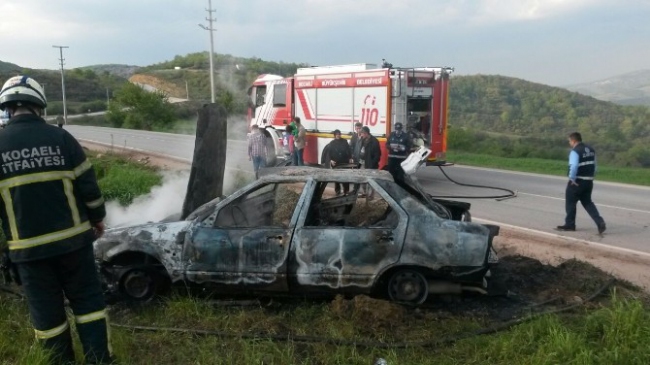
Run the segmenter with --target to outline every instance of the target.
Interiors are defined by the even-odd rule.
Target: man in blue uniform
[[[8,246],[9,258],[17,268],[26,296],[36,338],[53,353],[55,363],[71,363],[75,361],[69,324],[64,306],[64,295],[69,301],[88,365],[112,362],[108,343],[107,318],[102,290],[94,260],[92,242],[104,232],[105,205],[92,166],[79,143],[66,130],[47,124],[41,116],[47,104],[43,89],[35,80],[24,75],[9,78],[0,91],[0,109],[9,113],[10,119],[0,133],[0,217]]]
[[[395,125],[395,130],[390,135],[387,142],[388,157],[387,168],[397,183],[402,183],[404,179],[404,171],[401,164],[408,156],[411,152],[411,145],[412,143],[408,134],[403,131],[403,124],[398,121]]]
[[[556,230],[563,231],[575,231],[576,208],[579,201],[596,224],[598,229],[598,233],[601,234],[606,230],[606,225],[604,220],[600,215],[596,206],[593,202],[591,197],[593,188],[593,182],[596,170],[596,153],[594,149],[582,142],[581,133],[575,132],[569,135],[569,143],[572,149],[569,155],[569,179],[566,189],[566,200],[565,204],[566,212],[565,224],[556,227]]]

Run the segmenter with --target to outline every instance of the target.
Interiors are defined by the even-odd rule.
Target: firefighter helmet
[[[0,91],[0,110],[4,110],[7,105],[13,103],[20,105],[23,103],[31,104],[41,108],[46,108],[47,104],[43,88],[40,84],[30,77],[26,76],[14,76],[5,82],[5,83]]]

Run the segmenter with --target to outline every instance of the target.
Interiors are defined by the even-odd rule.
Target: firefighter
[[[401,164],[408,156],[411,152],[411,147],[412,143],[407,133],[403,132],[403,125],[400,121],[395,124],[395,130],[390,135],[387,142],[388,158],[388,170],[392,175],[397,184],[403,182],[404,178],[404,171],[401,166]]]
[[[0,134],[0,154],[2,158],[0,173],[0,217],[7,239],[9,258],[16,267],[22,282],[36,336],[45,348],[52,351],[55,362],[71,363],[75,361],[69,324],[64,306],[64,295],[70,304],[87,363],[96,364],[112,362],[108,341],[106,310],[102,290],[94,260],[92,242],[104,232],[105,205],[93,169],[78,141],[64,129],[47,124],[41,116],[47,104],[43,89],[34,79],[26,76],[17,76],[9,79],[0,90],[0,109],[9,112],[10,120]]]

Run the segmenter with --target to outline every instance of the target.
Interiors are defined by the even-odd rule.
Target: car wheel
[[[161,279],[154,270],[143,268],[135,268],[126,272],[121,278],[120,283],[121,292],[130,300],[137,301],[148,301],[154,297],[160,285],[160,281]]]
[[[392,275],[388,284],[388,296],[391,301],[407,303],[418,305],[423,303],[428,298],[428,283],[422,274],[414,270],[399,270]]]

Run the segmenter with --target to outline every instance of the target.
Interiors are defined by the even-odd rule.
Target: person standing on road
[[[601,234],[606,231],[606,225],[591,197],[593,188],[593,182],[596,170],[596,151],[588,145],[584,144],[580,133],[574,132],[569,135],[569,143],[572,149],[569,155],[569,179],[566,189],[566,197],[565,205],[566,213],[565,224],[556,227],[556,230],[563,231],[575,231],[576,208],[579,201],[596,224],[598,229],[598,233]]]
[[[295,150],[294,148],[296,166],[304,166],[304,149],[306,145],[306,131],[304,127],[301,123],[300,117],[295,117],[294,120],[297,132],[294,138]]]
[[[362,145],[361,132],[363,125],[359,122],[354,123],[354,132],[350,140],[350,144],[352,155],[350,162],[354,164],[357,169],[361,167],[360,162],[360,153]],[[358,193],[361,184],[354,184],[353,190]]]
[[[362,142],[360,153],[360,162],[363,169],[379,169],[379,164],[381,157],[381,150],[379,142],[376,137],[371,135],[369,127],[363,125],[360,135]],[[368,185],[365,189],[369,199],[372,199],[374,192]]]
[[[395,125],[395,131],[391,132],[387,142],[388,156],[388,170],[393,176],[394,180],[398,183],[402,183],[404,180],[404,171],[401,164],[408,156],[411,152],[411,141],[408,134],[404,132],[402,123],[398,122]]]
[[[294,164],[294,143],[293,128],[290,124],[285,127],[284,138],[285,153],[288,154],[287,157],[292,164]]]
[[[107,316],[102,289],[95,263],[92,242],[104,233],[105,205],[92,165],[77,140],[65,130],[46,123],[42,116],[47,104],[43,89],[34,79],[26,76],[16,76],[9,79],[0,90],[0,109],[8,111],[11,117],[6,127],[0,131],[0,154],[3,158],[0,173],[0,217],[7,239],[9,258],[16,267],[23,286],[36,336],[53,354],[56,362],[75,363],[70,329],[64,306],[64,295],[70,303],[87,363],[97,364],[112,362],[107,329]]]
[[[356,164],[359,169],[359,162],[360,158],[359,157],[361,149],[362,141],[360,136],[363,125],[359,122],[356,122],[354,126],[355,130],[351,138],[350,142],[350,146],[352,153],[352,163]]]
[[[342,168],[346,165],[349,164],[352,156],[350,147],[348,143],[341,135],[341,131],[337,129],[333,131],[334,139],[325,147],[327,150],[326,158],[327,162],[325,165],[333,169]],[[349,190],[349,183],[342,183],[335,182],[335,195],[348,194]],[[343,186],[343,190],[341,190],[341,185]]]
[[[250,134],[248,138],[248,149],[249,161],[253,162],[255,177],[257,179],[259,175],[259,169],[266,167],[267,154],[266,143],[266,137],[261,132],[258,125],[253,125]]]

